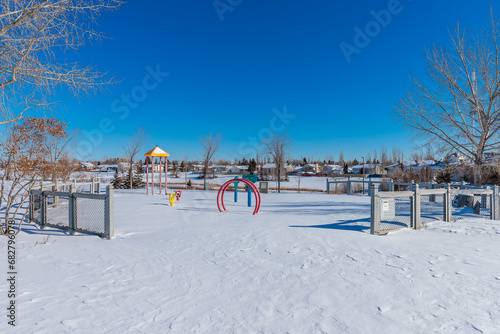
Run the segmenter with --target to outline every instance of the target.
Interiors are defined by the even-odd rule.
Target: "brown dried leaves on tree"
[[[10,128],[4,142],[0,144],[1,157],[0,161],[3,168],[3,173],[0,185],[0,205],[3,209],[3,222],[0,216],[1,226],[0,233],[4,234],[8,231],[6,222],[10,219],[17,219],[19,230],[26,213],[19,217],[19,210],[25,205],[29,195],[29,191],[40,177],[51,173],[58,168],[57,161],[52,161],[53,152],[52,146],[47,144],[52,141],[62,141],[66,140],[67,135],[65,122],[52,118],[26,118],[23,122]]]

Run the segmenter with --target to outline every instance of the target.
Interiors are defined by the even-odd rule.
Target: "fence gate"
[[[30,194],[29,215],[30,221],[38,224],[43,228],[47,226],[69,230],[71,234],[77,232],[97,235],[108,240],[112,238],[114,233],[114,217],[113,186],[107,186],[105,194],[91,194],[74,192],[74,187],[72,186],[69,192],[64,192],[40,190],[31,189]]]

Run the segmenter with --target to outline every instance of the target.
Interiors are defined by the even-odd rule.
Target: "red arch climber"
[[[232,179],[223,184],[219,190],[219,191],[217,195],[217,205],[220,213],[221,212],[226,210],[226,209],[224,205],[224,194],[229,185],[235,182],[242,182],[244,183],[251,188],[255,196],[256,204],[255,203],[255,208],[253,214],[254,215],[258,212],[260,208],[261,198],[260,193],[258,189],[253,182],[250,181],[245,179]],[[221,208],[222,205],[222,210]]]

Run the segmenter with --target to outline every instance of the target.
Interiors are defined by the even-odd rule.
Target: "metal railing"
[[[100,194],[100,189],[102,182],[100,178],[93,178],[89,181],[83,182],[78,181],[75,179],[69,182],[61,182],[57,180],[49,183],[46,183],[42,181],[39,182],[38,186],[34,186],[33,189],[45,190],[50,189],[55,192],[60,191],[69,191],[70,187],[73,186],[75,187],[75,191],[84,192],[85,187],[88,187],[90,194]]]
[[[371,234],[383,234],[403,228],[421,229],[428,222],[441,220],[447,222],[468,217],[481,218],[488,218],[494,220],[500,219],[499,187],[495,186],[491,189],[485,188],[475,188],[468,186],[464,189],[455,189],[449,184],[437,189],[422,189],[418,184],[414,184],[411,191],[402,191],[380,192],[374,183],[371,190]]]
[[[396,182],[390,178],[388,181],[368,179],[364,180],[354,179],[349,178],[346,180],[334,180],[326,179],[326,190],[327,194],[335,193],[336,194],[346,194],[350,195],[355,194],[366,194],[370,195],[374,184],[379,191],[410,191],[416,183],[412,180],[410,183]],[[448,184],[439,184],[431,181],[426,183],[419,183],[419,187],[427,189],[439,189],[447,187]],[[476,187],[469,185],[463,181],[449,184],[453,188],[464,190],[465,189],[476,189]]]
[[[114,236],[114,210],[113,189],[112,185],[106,186],[106,194],[86,193],[75,192],[75,185],[71,183],[69,192],[52,191],[44,190],[43,185],[40,190],[34,189],[30,190],[29,217],[30,221],[40,225],[42,229],[47,226],[69,230],[70,234],[77,232],[96,235],[109,240]]]

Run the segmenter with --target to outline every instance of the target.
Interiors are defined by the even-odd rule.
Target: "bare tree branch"
[[[100,33],[94,30],[97,22],[97,18],[103,11],[116,9],[122,4],[121,0],[12,0],[8,1],[0,1],[0,92],[3,98],[0,102],[0,124],[11,123],[23,118],[23,114],[19,109],[19,105],[24,105],[26,101],[18,98],[27,95],[32,95],[31,105],[46,101],[48,96],[52,94],[55,88],[61,86],[76,96],[94,93],[102,90],[113,81],[106,73],[97,71],[92,66],[83,66],[76,62],[60,62],[57,54],[71,50],[76,51],[88,41],[99,40],[104,36]]]
[[[275,133],[266,138],[263,138],[262,143],[265,152],[271,156],[276,168],[277,179],[278,185],[278,194],[281,190],[281,176],[284,175],[285,159],[287,152],[292,148],[292,142],[287,133],[281,134]]]
[[[484,153],[498,149],[500,133],[500,59],[498,23],[491,9],[491,18],[490,27],[477,35],[466,33],[458,24],[454,33],[450,33],[451,43],[450,47],[434,46],[426,50],[427,71],[428,75],[425,83],[413,78],[411,90],[395,105],[395,118],[413,131],[416,139],[435,146],[442,151],[455,151],[467,157],[474,162],[474,183],[481,186],[481,167],[484,162]]]
[[[129,180],[130,188],[128,189],[133,189],[133,165],[135,157],[141,150],[145,143],[149,140],[150,136],[149,136],[144,128],[140,127],[136,133],[128,138],[122,146],[124,152],[129,164]]]
[[[207,136],[199,136],[199,139],[202,145],[202,149],[201,156],[202,154],[202,159],[204,178],[204,189],[206,189],[206,179],[209,167],[212,160],[215,154],[219,151],[222,146],[223,141],[222,134],[218,133],[214,136],[212,132]]]

